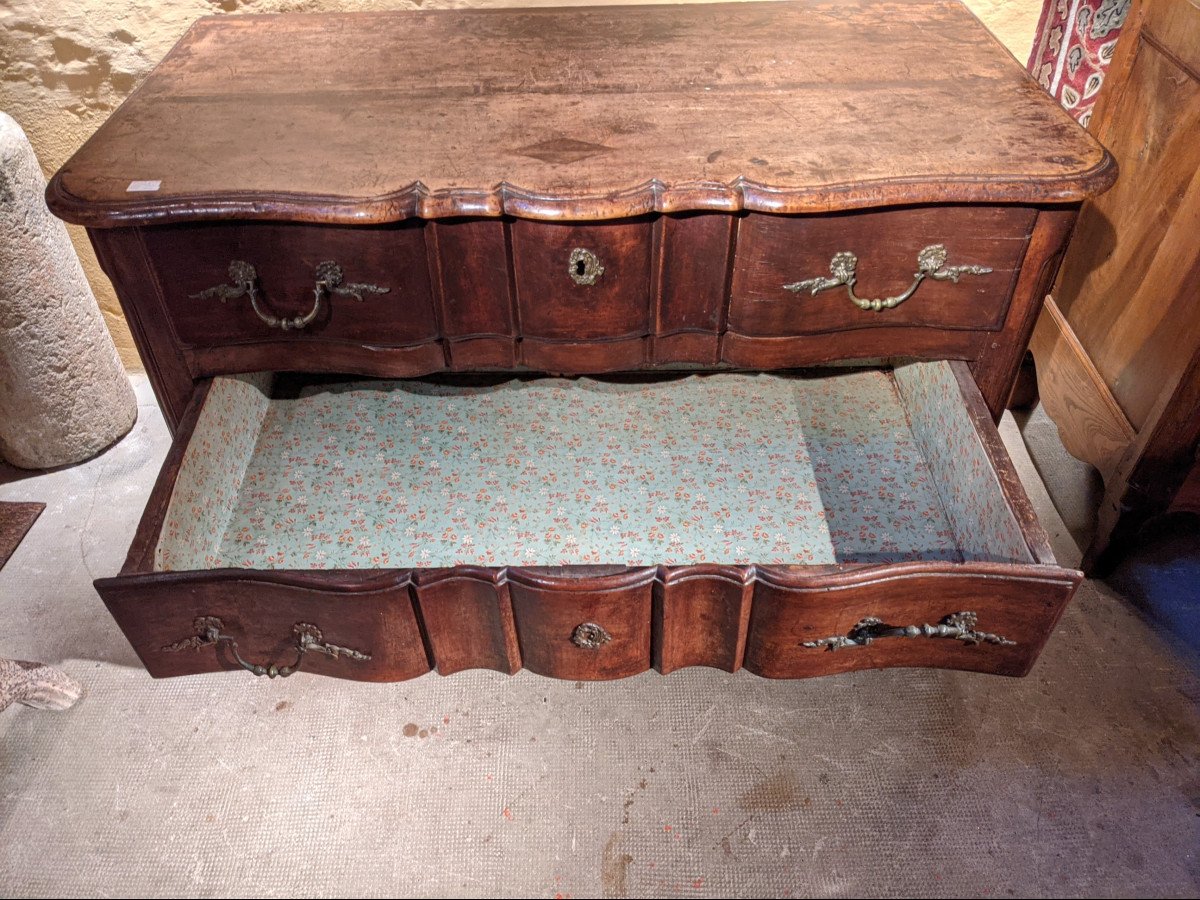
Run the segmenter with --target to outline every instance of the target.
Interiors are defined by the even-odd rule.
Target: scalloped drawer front
[[[431,669],[410,597],[407,572],[364,573],[286,578],[271,572],[226,569],[195,572],[163,573],[125,579],[110,579],[100,587],[106,604],[152,676],[160,677],[261,667],[255,674],[277,677],[299,672],[366,681],[393,681],[416,677]]]
[[[374,227],[340,227],[248,222],[186,225],[143,230],[143,238],[173,330],[182,346],[205,348],[279,341],[404,346],[438,341],[439,331],[426,255],[425,230],[420,222]],[[233,263],[247,263],[252,269],[256,305],[230,269]],[[319,290],[323,263],[334,263],[340,269],[341,281]],[[312,313],[312,320],[298,327],[294,323]],[[273,318],[288,322],[288,328],[264,320]]]
[[[728,330],[747,336],[778,337],[880,327],[915,326],[943,329],[997,330],[1003,323],[1036,215],[1033,209],[1014,207],[930,207],[896,211],[843,213],[824,216],[790,217],[750,214],[740,223],[731,289]],[[810,292],[816,280],[830,276],[834,255],[849,253],[856,257],[854,293],[867,300],[901,296],[913,283],[921,250],[940,245],[946,249],[946,266],[979,266],[990,272],[955,276],[958,280],[925,278],[908,299],[890,309],[860,309],[850,298],[844,284]]]
[[[527,338],[558,341],[641,339],[649,332],[650,314],[652,223],[647,220],[567,224],[519,220],[512,223],[512,251],[522,335]]]
[[[525,668],[542,675],[575,680],[608,680],[637,674],[651,667],[651,633],[652,589],[655,569],[649,568],[613,576],[539,576],[524,572],[515,577],[510,573],[510,589],[516,626]]]

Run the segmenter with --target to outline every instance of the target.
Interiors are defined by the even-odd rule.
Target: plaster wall
[[[203,15],[269,12],[496,6],[600,5],[612,0],[0,0],[0,108],[14,117],[27,133],[47,176],[51,175],[103,122],[166,53],[195,19]],[[1023,64],[1027,58],[1042,0],[966,0],[966,4],[989,26]],[[125,365],[134,371],[142,367],[109,281],[99,267],[83,229],[71,225],[70,233]]]

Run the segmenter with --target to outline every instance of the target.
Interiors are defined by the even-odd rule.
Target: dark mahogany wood
[[[1039,212],[1003,327],[999,332],[985,336],[972,363],[971,370],[992,414],[993,419],[998,422],[1005,409],[1047,292],[1052,284],[1064,255],[1077,215],[1074,209],[1050,208]]]
[[[358,228],[244,222],[93,231],[94,242],[114,281],[170,424],[175,425],[198,377],[259,370],[327,372],[406,378],[440,372],[525,369],[558,374],[604,373],[687,365],[771,369],[896,356],[969,360],[994,416],[1001,413],[1045,289],[1056,269],[1075,213],[1071,208],[925,207],[828,217],[692,214],[586,225],[479,219]],[[984,263],[997,270],[988,276],[964,276],[959,284],[926,280],[911,299],[894,309],[870,313],[854,306],[840,287],[814,296],[783,291],[785,282],[826,273],[832,254],[846,248],[860,256],[860,296],[898,292],[911,281],[920,248],[942,241],[951,251],[950,263]],[[299,315],[312,304],[314,267],[327,258],[342,264],[346,279],[390,287],[390,293],[324,299],[321,314],[306,329],[283,331],[257,319],[247,298],[195,298],[197,292],[228,281],[227,268],[234,258],[256,265],[263,304],[278,315]],[[574,248],[591,249],[606,269],[594,285],[575,284],[568,270]]]
[[[933,666],[1020,676],[1029,671],[1079,581],[1075,576],[1042,567],[975,563],[959,567],[927,563],[908,563],[885,567],[864,567],[815,579],[795,571],[771,569],[759,571],[743,663],[749,671],[771,678],[799,678],[861,669],[901,666]],[[835,650],[802,647],[803,643],[849,633],[864,617],[876,617],[893,626],[936,624],[945,616],[967,610],[979,614],[978,630],[994,633],[1014,642],[1013,646],[968,645],[954,639],[923,637],[884,637],[870,644]]]
[[[450,369],[457,371],[495,368],[510,369],[517,365],[517,316],[509,260],[507,226],[502,222],[485,219],[462,219],[432,223],[427,237],[436,270],[443,332],[447,338]]]
[[[1045,96],[969,12],[941,0],[896,0],[883,13],[871,4],[797,0],[769,4],[415,12],[203,19],[52,181],[46,199],[61,217],[90,226],[170,425],[175,428],[197,378],[262,368],[411,377],[434,372],[525,369],[566,375],[685,365],[779,368],[843,359],[899,356],[968,359],[994,417],[999,416],[1080,200],[1110,186],[1116,174],[1110,155]],[[926,282],[912,300],[886,313],[862,313],[837,290],[810,297],[782,292],[783,283],[824,274],[833,253],[847,248],[860,256],[862,293],[894,293],[910,279],[917,249],[942,241],[955,261],[992,265],[995,273],[956,284]],[[279,332],[256,320],[245,301],[191,300],[190,294],[223,281],[234,257],[258,267],[264,303],[279,315],[307,309],[313,267],[328,257],[342,263],[348,279],[390,286],[390,294],[332,299],[304,331]],[[575,246],[598,253],[606,273],[589,288],[564,277]],[[129,190],[132,182],[160,183],[154,190]]]
[[[444,676],[470,668],[484,668],[512,674],[522,668],[521,655],[510,596],[506,582],[500,578],[501,570],[465,566],[451,569],[416,570],[414,587],[425,631],[438,672]]]
[[[744,566],[691,566],[666,569],[656,589],[655,618],[655,666],[663,675],[688,666],[700,665],[723,669],[732,672],[741,668],[752,600],[755,589],[755,570]]]
[[[661,219],[657,282],[654,286],[655,309],[652,359],[656,364],[689,363],[713,366],[719,362],[719,336],[725,329],[727,285],[738,219],[731,216],[688,214],[676,216],[665,216]]]
[[[163,301],[181,347],[216,347],[259,342],[333,341],[400,346],[428,343],[440,337],[426,257],[425,235],[420,223],[364,228],[250,222],[182,225],[142,230],[142,238],[163,292]],[[271,315],[290,318],[304,315],[313,309],[317,267],[328,260],[341,266],[345,283],[364,283],[387,289],[386,293],[364,292],[361,302],[349,296],[323,295],[316,319],[303,330],[279,330],[261,321],[245,297],[226,300],[196,297],[201,291],[230,282],[227,271],[232,260],[246,261],[257,271],[259,302]]]

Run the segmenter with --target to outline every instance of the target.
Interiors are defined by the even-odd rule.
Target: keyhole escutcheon
[[[572,250],[569,259],[568,271],[571,278],[577,285],[586,286],[594,285],[599,278],[603,275],[605,270],[598,257],[588,249],[578,247]]]

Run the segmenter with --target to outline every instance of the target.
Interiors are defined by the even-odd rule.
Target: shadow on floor
[[[1136,546],[1118,565],[1105,582],[1121,595],[1190,662],[1194,671],[1200,671],[1200,516],[1191,513],[1166,516],[1144,529]]]
[[[1091,542],[1096,530],[1098,510],[1103,497],[1104,485],[1099,473],[1093,466],[1071,456],[1062,444],[1057,427],[1046,413],[1042,404],[1031,408],[1009,410],[1019,427],[1028,453],[1071,537],[1080,548],[1086,548]]]

